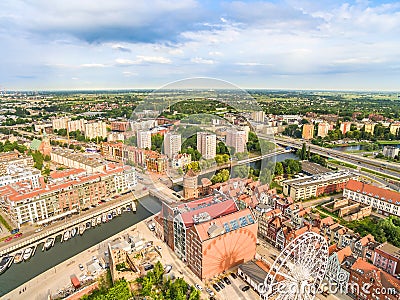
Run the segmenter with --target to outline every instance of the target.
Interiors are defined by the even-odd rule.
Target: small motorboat
[[[70,235],[69,231],[68,230],[64,232],[63,239],[65,241],[69,239]]]
[[[82,235],[86,229],[86,226],[84,224],[80,224],[79,229],[79,234]]]
[[[53,244],[54,240],[54,238],[49,238],[45,241],[44,245],[44,249],[47,250],[51,248]]]
[[[14,263],[18,264],[18,263],[22,262],[23,258],[23,251],[19,251],[15,254],[14,259]]]
[[[134,201],[132,201],[131,205],[132,207],[132,209],[135,213],[136,209],[136,205]]]
[[[112,211],[112,216],[115,217],[117,216],[117,213],[115,209]]]
[[[131,210],[131,206],[127,206],[126,209],[126,211],[130,212]]]
[[[121,215],[122,212],[120,207],[118,207],[117,210],[117,214],[120,215]]]
[[[14,257],[15,256],[11,256],[7,255],[0,258],[0,274],[4,273],[10,266],[12,264]]]
[[[33,252],[33,248],[31,247],[29,247],[25,249],[23,256],[24,261],[25,261],[29,260]]]
[[[112,213],[108,213],[107,218],[108,220],[112,220],[113,216],[112,217]]]
[[[102,220],[101,216],[98,216],[97,219],[97,225],[101,225]]]
[[[105,214],[103,214],[102,219],[103,223],[106,223],[107,221],[107,215]]]
[[[93,218],[91,222],[90,221],[86,223],[86,229],[89,229],[91,226],[95,226],[95,221]],[[94,225],[93,224],[94,222]]]
[[[76,227],[74,227],[71,231],[71,238],[74,237],[76,236],[74,235],[76,235],[78,231]]]

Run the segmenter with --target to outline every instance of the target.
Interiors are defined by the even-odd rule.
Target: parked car
[[[223,288],[224,290],[225,286],[222,282],[223,281],[221,281],[217,282],[217,283],[222,290]]]
[[[20,229],[16,228],[12,230],[11,233],[11,234],[15,234],[19,232],[19,230]]]
[[[247,285],[245,286],[241,289],[243,292],[245,292],[251,288]]]
[[[82,271],[84,271],[84,266],[81,264],[79,264],[79,269]]]
[[[4,242],[8,242],[12,240],[14,238],[12,237],[8,237],[8,238],[4,240]]]
[[[226,284],[229,285],[231,284],[231,282],[228,277],[224,277],[223,279]]]
[[[211,289],[207,288],[206,287],[206,291],[210,296],[214,296],[214,293]]]
[[[14,238],[17,238],[22,236],[22,233],[18,233],[14,235]]]
[[[235,273],[231,273],[232,278],[235,279],[237,278],[237,275]]]
[[[213,288],[218,292],[221,290],[219,286],[217,284],[213,284]]]
[[[198,289],[200,291],[204,290],[203,289],[199,284],[195,284],[196,289]]]
[[[98,263],[99,261],[97,257],[95,256],[93,256],[92,259],[93,261]]]
[[[172,269],[173,268],[172,265],[166,265],[164,269],[165,273],[169,273]]]
[[[152,264],[146,264],[143,266],[145,271],[148,271],[154,268],[154,265]]]

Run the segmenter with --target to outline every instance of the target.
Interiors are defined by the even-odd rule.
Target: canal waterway
[[[146,196],[138,200],[136,212],[124,212],[119,216],[107,223],[86,230],[82,236],[77,236],[62,243],[58,240],[50,250],[42,252],[42,245],[38,246],[34,256],[27,262],[22,262],[18,264],[12,264],[10,268],[4,273],[0,275],[0,297],[47,270],[54,267],[60,263],[93,246],[145,219],[157,212],[161,210],[161,203],[155,198],[150,196]]]

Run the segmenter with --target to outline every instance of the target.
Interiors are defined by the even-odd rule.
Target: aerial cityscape
[[[0,4],[0,38],[2,46],[0,82],[0,299],[79,299],[90,300],[113,299],[186,299],[379,300],[400,300],[400,95],[399,56],[400,2],[390,1],[158,1],[35,1],[5,1]]]

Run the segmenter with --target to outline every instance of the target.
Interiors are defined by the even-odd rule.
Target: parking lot
[[[226,282],[222,281],[225,287],[218,292],[211,286],[212,284],[209,285],[215,294],[215,298],[223,300],[228,299],[238,299],[247,300],[260,299],[259,295],[250,287],[247,291],[242,291],[242,288],[247,285],[240,277],[234,278],[230,274],[223,276],[228,278],[231,284],[227,284]],[[223,280],[221,276],[221,280],[216,279],[212,281],[212,283]]]

